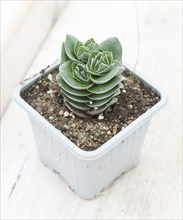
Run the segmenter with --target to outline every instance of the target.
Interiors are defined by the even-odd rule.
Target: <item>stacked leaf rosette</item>
[[[110,106],[117,102],[117,98],[120,93],[120,90],[123,86],[122,82],[125,78],[121,74],[125,69],[121,63],[122,57],[122,48],[120,43],[117,38],[110,38],[106,40],[99,44],[96,43],[94,39],[90,39],[84,43],[80,41],[72,35],[67,35],[65,43],[62,44],[61,59],[61,63],[57,77],[57,81],[60,85],[62,94],[64,98],[64,101],[67,107],[77,115],[81,117],[88,117],[92,115],[98,115],[106,110]]]

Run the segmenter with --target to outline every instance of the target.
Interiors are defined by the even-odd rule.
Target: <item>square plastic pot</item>
[[[143,82],[160,96],[160,101],[150,109],[139,117],[129,125],[109,140],[96,150],[88,152],[80,149],[59,131],[54,127],[28,104],[24,101],[19,94],[30,86],[42,76],[48,74],[59,67],[59,61],[56,61],[55,63],[39,73],[24,81],[16,88],[13,94],[13,98],[28,114],[31,122],[35,137],[39,156],[44,165],[60,174],[71,189],[79,196],[86,199],[90,199],[98,195],[102,191],[118,177],[123,173],[125,173],[137,165],[139,160],[142,146],[149,122],[154,114],[164,106],[167,101],[167,97],[165,93],[151,82],[138,73],[135,73]],[[128,69],[130,69],[128,65],[124,65]]]

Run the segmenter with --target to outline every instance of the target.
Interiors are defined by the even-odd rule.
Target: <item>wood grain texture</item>
[[[145,75],[167,91],[169,98],[169,104],[155,116],[150,125],[144,144],[140,163],[136,168],[117,179],[109,188],[98,197],[89,201],[81,199],[68,188],[61,177],[44,167],[38,158],[32,131],[26,114],[12,102],[10,104],[2,120],[2,219],[182,219],[182,169],[181,114],[182,93],[181,76],[182,53],[181,28],[182,2],[162,1],[143,2],[137,2],[139,18],[140,52],[137,67]],[[70,33],[84,40],[92,36],[98,41],[111,36],[118,36],[123,45],[123,59],[129,63],[135,65],[138,47],[137,30],[137,14],[134,2],[85,2],[79,1],[77,2],[70,2],[67,8],[60,16],[36,58],[28,74],[30,76],[56,59],[60,54],[60,46],[65,37],[66,33]],[[95,16],[89,16],[93,11]]]
[[[56,2],[48,1],[42,3],[39,1],[35,2],[31,1],[23,4],[31,3],[29,7],[25,10],[22,9],[22,14],[15,18],[12,25],[7,31],[6,36],[5,33],[1,41],[2,45],[2,56],[1,60],[2,64],[1,69],[1,114],[2,116],[10,100],[12,90],[17,84],[26,74],[33,62],[36,55],[39,51],[42,45],[49,34],[51,29],[55,22],[55,19],[58,17],[59,13]],[[9,10],[5,6],[4,11]],[[64,3],[60,5],[64,8]],[[11,4],[11,2],[5,2],[7,3]],[[20,0],[18,4],[21,4]],[[60,11],[63,9],[61,7]],[[22,17],[21,20],[19,17]],[[6,21],[3,22],[6,24]]]

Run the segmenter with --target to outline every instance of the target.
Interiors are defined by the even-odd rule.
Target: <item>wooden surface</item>
[[[12,102],[2,118],[2,192],[2,219],[182,219],[182,185],[181,170],[182,154],[181,129],[182,77],[182,62],[181,19],[182,11],[181,2],[169,1],[137,2],[137,8],[134,2],[87,2],[79,1],[77,2],[70,2],[60,16],[41,49],[27,75],[33,74],[58,58],[60,54],[60,46],[66,34],[70,33],[84,40],[90,37],[95,37],[99,42],[110,36],[117,36],[122,43],[124,52],[123,59],[134,66],[138,56],[137,68],[153,81],[162,87],[168,93],[169,99],[168,105],[153,118],[146,137],[140,163],[136,168],[117,179],[109,188],[98,197],[88,201],[79,198],[67,187],[62,178],[44,167],[38,159],[32,131],[26,114]],[[138,48],[140,49],[139,57],[137,54]],[[138,40],[137,25],[139,36]]]
[[[3,10],[2,17],[2,24],[7,25],[7,30],[4,31],[1,40],[2,45],[1,52],[2,50],[1,58],[2,62],[1,69],[2,74],[1,81],[2,79],[1,90],[1,115],[3,114],[7,106],[10,101],[10,97],[12,89],[22,78],[29,69],[33,62],[35,57],[39,51],[53,26],[55,21],[59,14],[57,7],[57,2],[48,1],[43,4],[41,1],[14,1],[13,3],[10,1],[3,1],[3,6],[5,6],[0,9]],[[17,13],[19,12],[19,15],[12,17],[13,22],[9,25],[8,21],[4,20],[6,17],[3,17],[4,13],[7,13],[7,15],[12,12],[9,9],[10,6],[13,11],[12,7],[15,7],[16,4],[22,5]],[[65,4],[61,4],[60,10],[61,12]]]

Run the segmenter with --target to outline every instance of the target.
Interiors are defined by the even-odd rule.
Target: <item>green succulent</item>
[[[65,43],[62,43],[61,58],[61,63],[63,63],[69,60],[76,61],[80,62],[87,63],[89,56],[92,51],[97,51],[101,49],[99,44],[97,44],[93,38],[90,39],[84,43],[78,40],[78,39],[71,35],[68,35],[67,34]]]
[[[73,62],[72,62],[71,66],[71,70],[73,74],[73,78],[80,82],[85,83],[87,83],[91,81],[90,78],[90,76],[86,69],[85,65],[79,63]]]
[[[79,41],[76,42],[74,46],[74,53],[78,60],[82,62],[87,63],[89,56],[92,51],[95,51],[100,49],[100,46],[99,45],[95,43],[94,39],[92,39],[94,38],[90,39],[84,43],[83,43]]]
[[[87,71],[92,75],[97,76],[101,76],[110,71],[112,71],[111,70],[115,64],[113,59],[113,55],[112,52],[104,51],[105,52],[95,51],[91,53],[87,64],[86,67],[87,67]]]
[[[122,56],[122,48],[120,43],[118,39],[114,37],[108,39],[104,41],[100,44],[95,43],[94,39],[91,39],[83,43],[73,36],[71,35],[67,35],[65,43],[62,44],[61,63],[57,77],[57,81],[61,88],[62,95],[63,95],[66,106],[77,115],[81,117],[87,117],[93,115],[97,115],[103,112],[110,106],[117,102],[117,97],[120,93],[120,90],[123,86],[122,82],[125,78],[120,74],[125,70],[121,62]]]

